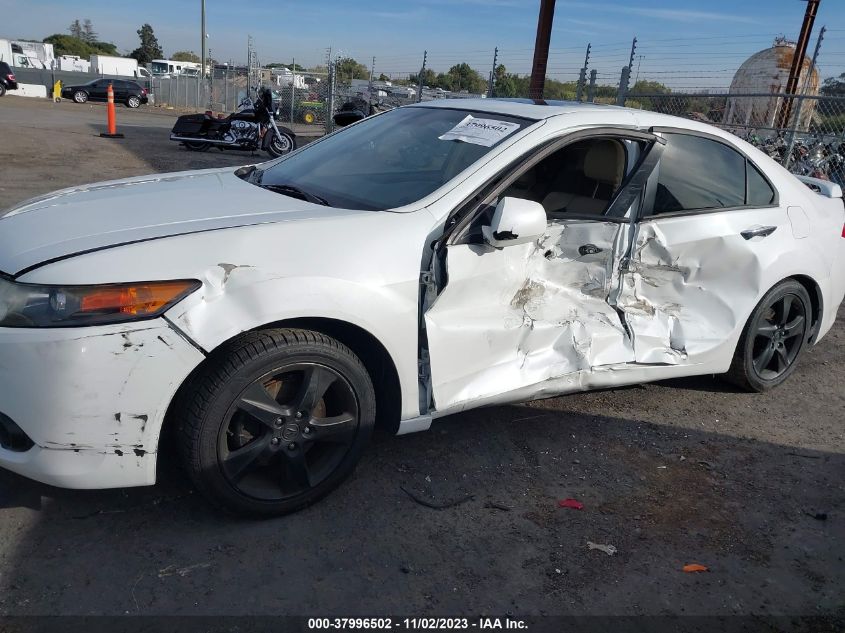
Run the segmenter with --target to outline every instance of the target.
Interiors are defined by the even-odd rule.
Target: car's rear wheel
[[[777,285],[764,296],[750,317],[743,330],[727,378],[735,384],[750,391],[760,392],[768,390],[784,382],[794,371],[798,360],[806,347],[812,320],[812,304],[807,290],[798,281],[788,280]]]
[[[87,102],[88,98],[88,94],[84,91],[80,90],[73,93],[73,100],[77,103],[81,104]]]
[[[207,366],[185,387],[177,410],[181,448],[187,468],[198,489],[216,504],[234,513],[267,516],[289,513],[310,504],[334,489],[352,472],[372,433],[375,417],[375,398],[370,376],[356,355],[338,341],[314,331],[287,329],[270,329],[242,335],[210,356]]]
[[[137,108],[141,105],[141,101],[139,97],[135,95],[130,95],[126,102],[127,107],[132,108]]]
[[[4,84],[0,83],[0,97],[1,97],[5,96],[6,92],[6,87]]]

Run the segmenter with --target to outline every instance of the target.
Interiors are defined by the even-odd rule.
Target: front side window
[[[653,213],[658,214],[682,211],[728,208],[744,205],[746,196],[745,158],[738,152],[719,142],[695,136],[668,133],[663,135],[667,142],[660,163]]]
[[[430,194],[534,121],[505,115],[446,108],[409,107],[397,109],[368,119],[286,157],[264,169],[259,169],[249,177],[249,182],[273,190],[288,193],[295,189],[308,199],[321,199],[330,206],[368,210],[383,210],[412,204]],[[454,138],[469,117],[471,123],[495,128],[488,137],[489,143]]]

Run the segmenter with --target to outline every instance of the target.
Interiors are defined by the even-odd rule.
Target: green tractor
[[[320,101],[308,100],[298,102],[296,110],[297,112],[296,119],[301,122],[310,125],[325,121],[325,116],[326,108],[324,103]]]

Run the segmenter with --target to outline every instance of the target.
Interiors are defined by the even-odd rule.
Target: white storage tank
[[[774,96],[729,98],[723,124],[741,126],[740,130],[761,127],[776,127],[777,122],[783,99],[777,94],[782,94],[786,89],[793,60],[796,50],[796,44],[781,37],[775,40],[772,47],[758,52],[746,60],[740,67],[735,74],[730,87],[730,94],[738,95],[761,94]],[[820,83],[818,70],[811,67],[811,57],[807,54],[802,67],[799,79],[797,92],[809,95],[818,95]],[[798,128],[804,131],[808,128],[817,104],[816,100],[806,100],[801,108]],[[787,124],[793,124],[794,116]]]

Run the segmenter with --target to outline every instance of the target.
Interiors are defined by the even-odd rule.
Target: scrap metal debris
[[[211,566],[211,563],[199,563],[178,569],[177,565],[170,565],[158,571],[158,577],[161,578],[177,575],[183,577],[189,574],[193,571],[199,569],[207,568]]]
[[[420,497],[404,487],[400,485],[400,489],[408,495],[415,502],[426,507],[439,510],[457,506],[474,499],[474,495],[470,495],[450,501],[442,502],[433,502]]]
[[[611,556],[615,555],[618,550],[614,545],[608,544],[600,544],[589,541],[587,541],[587,545],[590,550],[599,550]]]

